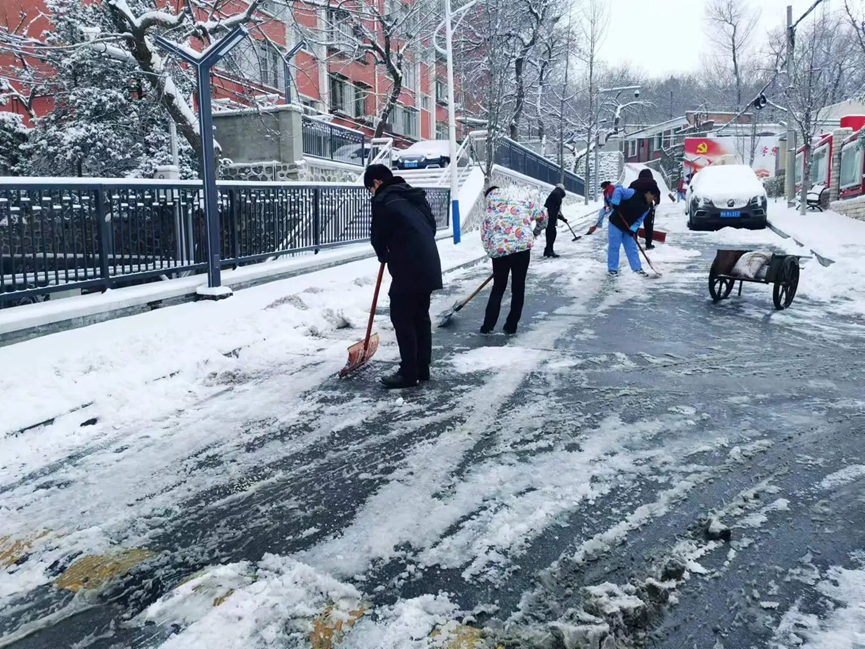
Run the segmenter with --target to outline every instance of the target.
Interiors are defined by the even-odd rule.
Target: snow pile
[[[769,218],[773,225],[793,238],[786,241],[788,250],[793,254],[809,256],[812,250],[821,256],[835,262],[827,267],[820,264],[818,259],[811,259],[803,269],[800,278],[799,292],[820,303],[831,303],[833,310],[863,316],[865,312],[865,222],[849,218],[835,212],[828,211],[820,213],[809,212],[803,217],[795,209],[787,208],[780,203],[770,205]]]
[[[811,647],[815,649],[857,649],[865,645],[865,569],[846,569],[839,566],[835,566],[829,569],[825,579],[817,584],[817,591],[827,600],[823,603],[829,610],[828,614],[819,615],[803,613],[800,609],[801,603],[797,602],[783,617],[775,634],[771,645],[772,649],[785,649],[792,646]]]
[[[861,479],[865,477],[865,465],[851,465],[842,469],[827,476],[820,482],[819,487],[824,490],[833,490]]]
[[[163,644],[162,649],[211,649],[215,647],[241,647],[252,649],[271,647],[304,646],[314,633],[339,634],[338,629],[350,629],[365,612],[360,593],[354,588],[318,573],[310,567],[287,558],[266,554],[257,565],[245,562],[211,568],[179,586],[146,609],[137,619],[140,624],[178,625],[183,629]]]
[[[382,607],[376,610],[374,615],[364,616],[351,632],[350,639],[345,645],[356,649],[426,649],[432,646],[441,646],[456,633],[458,625],[456,618],[459,613],[458,607],[450,601],[447,594],[427,595],[400,601],[394,605]]]

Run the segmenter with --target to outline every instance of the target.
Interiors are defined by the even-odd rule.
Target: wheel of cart
[[[794,255],[772,254],[765,273],[753,278],[741,277],[731,273],[740,258],[752,250],[717,250],[709,275],[709,292],[714,302],[720,302],[728,297],[738,281],[739,284],[738,295],[742,294],[743,283],[773,284],[773,301],[776,309],[781,310],[788,308],[792,303],[798,288],[800,271],[798,262],[802,257]]]
[[[789,307],[792,303],[798,288],[800,270],[799,267],[799,258],[795,256],[786,256],[781,264],[780,269],[776,272],[774,280],[773,299],[776,310],[783,310]]]
[[[728,297],[734,288],[735,280],[723,276],[719,271],[720,266],[719,259],[716,257],[710,270],[709,279],[709,292],[714,302],[718,302]]]

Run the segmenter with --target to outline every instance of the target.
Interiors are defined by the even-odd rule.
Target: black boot
[[[381,383],[388,389],[403,389],[415,387],[419,384],[417,380],[411,381],[402,376],[398,371],[394,374],[381,377]]]

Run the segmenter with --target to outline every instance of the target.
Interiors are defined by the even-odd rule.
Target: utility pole
[[[458,165],[458,151],[456,131],[455,106],[454,70],[453,53],[453,32],[451,4],[450,0],[445,0],[445,24],[447,63],[448,100],[449,142],[450,160],[450,191],[451,195],[453,238],[454,244],[460,243],[461,237],[461,230],[459,196]]]
[[[568,30],[568,41],[566,67],[563,87],[560,102],[560,122],[559,145],[560,183],[564,185],[566,177],[564,150],[564,144],[565,96],[568,90],[570,62],[571,38],[571,17],[569,13]]]
[[[795,33],[793,25],[793,5],[787,5],[787,60],[786,64],[788,81],[787,102],[788,113],[787,118],[788,125],[787,132],[787,151],[785,181],[786,196],[788,207],[793,207],[795,203],[795,172],[796,148],[796,134],[792,98],[794,90],[795,92],[793,59],[795,46]]]

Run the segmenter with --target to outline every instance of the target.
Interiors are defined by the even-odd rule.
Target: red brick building
[[[374,65],[371,54],[357,56],[351,42],[352,37],[334,7],[311,8],[298,3],[290,9],[282,4],[264,2],[260,12],[265,21],[253,31],[251,40],[238,48],[223,65],[215,69],[212,78],[215,110],[249,105],[252,96],[270,103],[284,103],[286,78],[281,54],[302,40],[304,31],[317,35],[318,43],[329,42],[332,48],[309,42],[294,58],[295,85],[291,90],[295,99],[319,114],[332,114],[334,123],[352,127],[372,136],[378,114],[392,86],[382,67]],[[404,68],[404,84],[386,131],[402,142],[446,137],[446,73],[444,64],[428,41],[410,48]],[[44,0],[4,0],[0,14],[0,26],[14,31],[21,22],[21,14],[31,21],[25,35],[36,39],[52,28]],[[0,52],[0,72],[9,84],[23,93],[25,89],[15,71],[19,64],[9,52]],[[367,0],[386,13],[406,11],[414,0]],[[0,109],[20,113],[29,124],[30,111],[20,99],[13,96]],[[32,102],[32,111],[38,116],[52,110],[51,97],[39,97]]]

